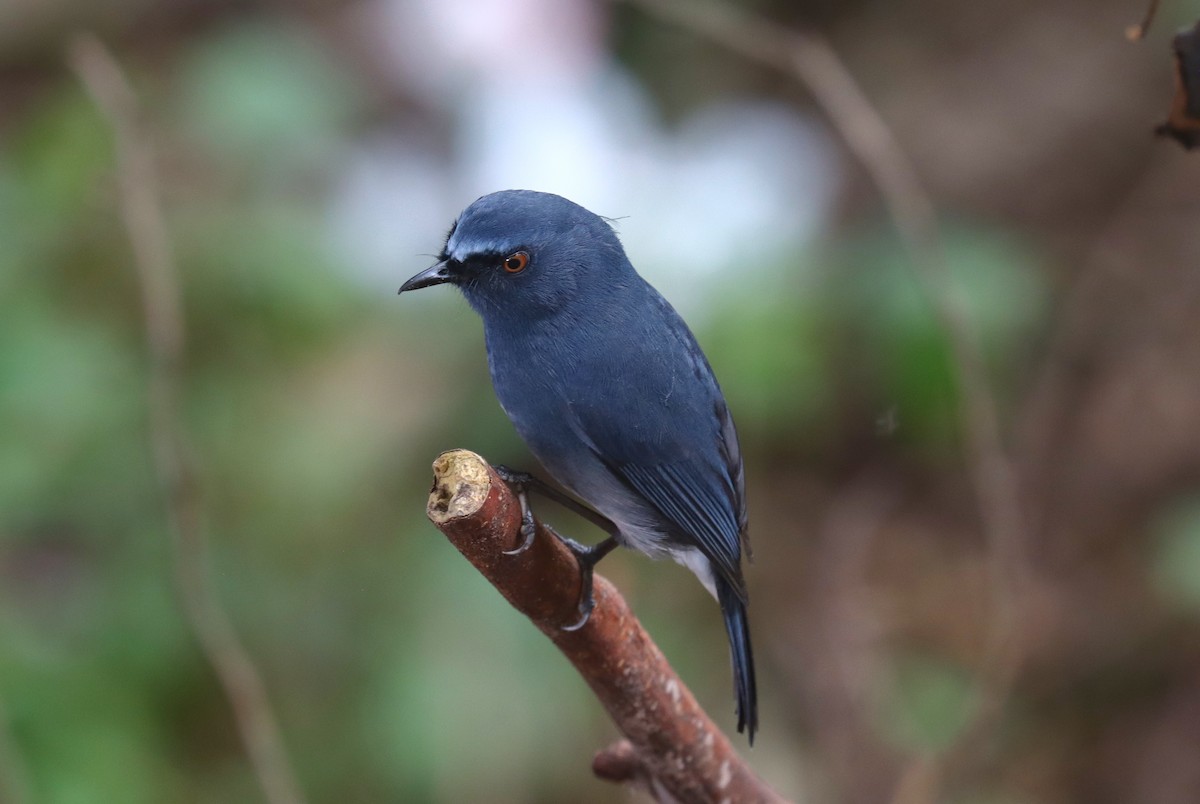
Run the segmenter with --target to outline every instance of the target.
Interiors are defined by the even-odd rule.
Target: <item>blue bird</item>
[[[592,568],[618,544],[655,558],[667,556],[689,568],[719,601],[731,649],[739,733],[747,729],[751,745],[757,728],[756,682],[747,616],[747,592],[741,566],[742,548],[748,548],[743,464],[734,424],[716,379],[693,334],[671,305],[636,272],[608,221],[559,195],[512,189],[487,195],[465,209],[451,228],[437,263],[403,283],[400,293],[444,283],[455,284],[483,320],[491,378],[500,404],[529,448],[553,478],[596,510],[565,500],[611,535],[590,549],[559,535],[577,557],[583,579],[576,629],[585,625],[592,608]],[[527,487],[563,501],[563,496],[529,475],[507,471],[502,474],[518,493],[523,512],[524,550],[535,533],[525,494]]]

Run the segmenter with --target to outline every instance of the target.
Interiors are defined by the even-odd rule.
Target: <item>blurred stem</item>
[[[1150,0],[1144,16],[1141,22],[1137,25],[1130,26],[1126,31],[1127,38],[1131,41],[1139,41],[1144,38],[1157,13],[1159,5],[1159,0]]]
[[[1017,603],[1026,584],[1022,541],[1025,525],[1016,473],[1004,447],[998,410],[990,385],[980,343],[968,316],[964,293],[949,271],[934,204],[895,136],[830,43],[817,34],[787,30],[729,4],[683,0],[623,0],[628,3],[737,54],[747,60],[791,76],[810,91],[848,147],[870,175],[912,257],[915,278],[936,313],[949,342],[962,397],[959,413],[967,442],[967,459],[988,545],[992,622],[978,683],[975,717],[961,739],[941,758],[940,771],[960,762],[993,727],[1021,660]]]
[[[203,512],[197,477],[181,421],[181,387],[185,332],[181,292],[162,210],[158,201],[152,148],[140,123],[136,95],[115,59],[97,38],[82,34],[70,44],[69,62],[112,129],[115,143],[121,210],[133,250],[142,303],[150,361],[148,392],[150,431],[158,477],[164,491],[172,533],[172,565],[188,623],[218,677],[231,704],[239,732],[267,800],[273,804],[297,804],[304,800],[288,762],[263,682],[218,599],[207,568],[207,544],[202,522]]]

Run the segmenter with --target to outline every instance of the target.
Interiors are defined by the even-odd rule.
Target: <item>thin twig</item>
[[[1126,30],[1126,37],[1131,41],[1139,41],[1144,38],[1157,13],[1159,5],[1159,0],[1150,0],[1148,7],[1142,20],[1138,25],[1129,26]]]
[[[444,453],[434,462],[434,483],[427,509],[428,517],[504,597],[546,635],[575,667],[627,739],[597,753],[592,768],[598,777],[642,787],[659,801],[783,802],[779,796],[757,777],[695,700],[613,586],[598,574],[594,580],[595,608],[586,626],[573,632],[562,627],[576,620],[580,580],[577,562],[564,545],[541,527],[531,547],[518,555],[505,554],[522,542],[520,505],[511,491],[481,457],[464,449]]]
[[[790,76],[810,90],[848,147],[870,175],[911,254],[915,276],[949,340],[962,397],[959,414],[967,441],[968,462],[988,544],[993,620],[976,695],[976,709],[972,724],[951,752],[961,755],[992,727],[1006,697],[1022,657],[1016,603],[1026,582],[1022,540],[1025,526],[1016,474],[1004,447],[998,411],[976,333],[970,323],[963,292],[948,269],[934,204],[897,139],[831,45],[819,35],[785,30],[732,5],[680,0],[623,0],[735,53],[748,60]]]
[[[248,653],[241,644],[215,592],[207,568],[207,546],[202,521],[202,504],[196,475],[181,422],[180,409],[185,332],[181,293],[156,184],[153,150],[141,125],[136,95],[114,57],[96,37],[82,34],[70,44],[69,62],[114,132],[121,209],[135,257],[150,357],[148,396],[151,435],[158,477],[165,493],[172,534],[173,568],[186,617],[202,649],[215,670],[233,709],[239,732],[267,800],[273,804],[297,804],[304,799],[288,762],[263,682]]]

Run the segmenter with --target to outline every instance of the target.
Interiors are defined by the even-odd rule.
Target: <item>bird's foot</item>
[[[536,536],[536,526],[531,508],[528,503],[527,492],[532,489],[547,495],[613,533],[617,529],[610,521],[549,487],[531,474],[511,469],[503,465],[493,467],[499,477],[512,489],[520,504],[522,518],[520,532],[523,538],[522,543],[512,550],[502,552],[506,555],[518,555],[530,549]],[[564,631],[577,631],[586,625],[595,606],[593,577],[595,565],[618,545],[613,535],[594,546],[588,546],[561,534],[551,527],[543,523],[543,527],[562,543],[575,556],[580,574],[581,586],[578,604],[579,619],[575,623],[564,627]]]
[[[531,510],[528,504],[525,491],[517,491],[517,497],[521,507],[521,521],[520,532],[522,536],[522,543],[512,550],[501,551],[505,555],[518,555],[528,550],[532,545],[536,536],[536,524]]]
[[[551,533],[575,556],[580,573],[581,585],[577,609],[580,617],[575,623],[563,627],[563,631],[577,631],[586,625],[595,606],[594,591],[594,568],[597,563],[617,546],[616,538],[610,537],[594,546],[586,546],[551,529]]]
[[[520,532],[522,536],[522,543],[512,550],[501,551],[505,555],[518,555],[529,549],[532,545],[536,536],[536,526],[531,508],[528,503],[527,488],[533,481],[533,476],[527,473],[515,471],[501,465],[494,467],[497,474],[510,487],[517,497],[521,510],[521,521]]]
[[[511,487],[526,487],[535,483],[535,477],[530,473],[514,470],[504,465],[495,465],[493,468],[501,479]]]

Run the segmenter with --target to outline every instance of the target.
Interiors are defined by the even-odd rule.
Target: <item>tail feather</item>
[[[716,580],[717,596],[723,615],[730,646],[733,671],[735,699],[737,703],[738,733],[748,731],[748,739],[752,746],[758,726],[756,680],[745,599],[725,579],[718,576]]]

